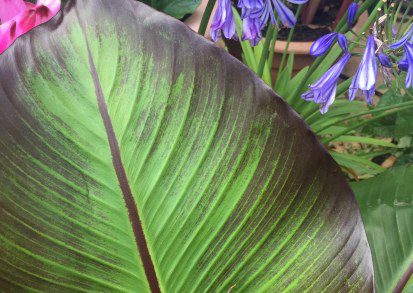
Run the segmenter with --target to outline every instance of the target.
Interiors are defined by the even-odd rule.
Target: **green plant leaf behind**
[[[195,9],[200,5],[201,1],[202,0],[157,0],[156,3],[156,9],[165,13],[174,17],[178,19],[180,19],[184,18],[184,16],[194,13]],[[143,2],[149,5],[151,4],[151,0],[144,0],[141,2]]]
[[[413,270],[413,230],[412,226],[413,220],[413,165],[407,165],[393,168],[374,178],[356,183],[352,185],[359,203],[362,215],[366,228],[367,234],[372,251],[375,270],[375,279],[377,292],[401,292],[402,287],[412,274]]]
[[[35,290],[53,292],[88,291],[111,292],[225,292],[229,289],[242,292],[319,291],[372,291],[373,271],[370,252],[355,198],[336,164],[302,120],[251,71],[235,59],[176,20],[135,1],[80,0],[68,2],[63,11],[50,22],[33,30],[21,38],[0,57],[0,291]]]

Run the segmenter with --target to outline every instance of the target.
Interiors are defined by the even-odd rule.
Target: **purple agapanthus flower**
[[[320,105],[320,112],[323,114],[327,112],[330,105],[334,102],[336,94],[337,84],[339,78],[342,71],[349,60],[351,56],[350,53],[345,53],[341,59],[333,66],[327,71],[313,84],[309,86],[310,90],[303,94],[302,98],[307,101],[312,101]]]
[[[336,33],[337,32],[332,32],[321,37],[315,41],[312,45],[310,49],[310,54],[315,57],[321,56],[327,52],[335,41],[337,39],[340,46],[344,52],[348,52],[348,44],[347,39],[345,35]]]
[[[242,18],[248,17],[250,13],[252,13],[257,12],[261,10],[264,4],[263,0],[239,0],[237,5],[241,10],[242,14],[241,15]],[[260,16],[258,15],[259,16],[254,16],[256,17]]]
[[[216,42],[221,37],[221,33],[223,33],[225,37],[229,39],[233,38],[236,32],[236,28],[233,14],[232,9],[232,5],[230,0],[218,0],[218,6],[211,25],[211,35],[212,39]]]
[[[262,37],[261,30],[262,30],[261,23],[259,18],[247,17],[243,20],[243,31],[242,40],[249,40],[252,46],[256,46]]]
[[[413,37],[413,25],[412,25],[405,35],[398,41],[390,45],[389,48],[393,50],[400,48],[407,43],[408,40]]]
[[[328,49],[330,48],[337,37],[338,33],[334,32],[332,32],[321,37],[315,41],[312,45],[310,49],[310,54],[315,57],[321,56],[322,55],[327,52]]]
[[[275,22],[275,18],[273,10],[271,4],[271,0],[256,1],[255,3],[250,3],[254,0],[244,0],[240,3],[239,1],[238,6],[242,9],[243,27],[243,31],[242,40],[249,40],[252,46],[257,45],[262,36],[261,30],[267,25],[269,18],[272,24],[276,23]]]
[[[409,43],[406,43],[405,46],[405,52],[407,63],[407,74],[406,78],[405,83],[406,88],[413,88],[413,45]]]
[[[368,104],[372,104],[372,99],[375,89],[376,82],[377,76],[377,65],[375,51],[375,40],[373,35],[370,35],[368,38],[365,50],[359,67],[354,77],[349,89],[349,100],[352,101],[355,97],[358,90],[360,89],[363,93],[365,97]]]
[[[290,27],[294,26],[297,20],[293,12],[280,0],[242,0],[238,3],[238,7],[242,9],[241,17],[243,18],[243,40],[250,40],[252,45],[256,45],[261,37],[261,33],[257,32],[258,24],[258,18],[259,20],[259,26],[261,31],[270,21],[273,26],[276,22],[274,11],[276,11],[280,22],[285,26]],[[287,0],[288,2],[296,4],[305,4],[309,0]]]
[[[297,20],[294,14],[282,1],[278,0],[272,0],[275,9],[282,24],[287,27],[293,27],[297,21]],[[290,2],[294,3],[293,1],[287,0]],[[308,1],[303,2],[304,3]]]
[[[389,56],[382,52],[381,52],[377,54],[378,59],[380,63],[383,67],[392,68],[392,63],[389,57]]]
[[[358,4],[355,2],[354,2],[349,6],[348,11],[347,20],[347,24],[348,28],[351,28],[355,22],[357,13],[358,11]]]

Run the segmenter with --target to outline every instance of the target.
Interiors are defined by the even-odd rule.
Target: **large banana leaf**
[[[309,290],[314,292],[371,291],[373,286],[373,271],[370,251],[356,201],[338,167],[303,121],[253,73],[236,60],[179,22],[135,1],[84,0],[68,2],[63,11],[50,22],[37,28],[21,38],[0,57],[0,289],[10,291],[22,289],[55,292],[66,291],[181,292],[227,291],[272,292]]]
[[[374,178],[353,184],[353,190],[355,191],[366,227],[367,234],[372,251],[376,274],[375,275],[376,286],[377,292],[400,292],[406,285],[413,272],[413,165],[407,165],[402,167],[393,168]],[[411,293],[411,284],[405,288]]]

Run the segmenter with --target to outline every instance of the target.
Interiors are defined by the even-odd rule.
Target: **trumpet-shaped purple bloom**
[[[261,16],[260,15],[260,10],[263,8],[264,4],[263,0],[239,0],[237,5],[241,10],[241,16],[243,19],[250,16],[251,14],[258,13],[258,15],[252,15],[253,18]]]
[[[372,104],[372,99],[374,92],[376,83],[377,73],[377,65],[375,53],[375,40],[373,35],[370,35],[367,41],[366,48],[363,55],[360,65],[355,76],[354,77],[349,89],[349,97],[350,101],[354,100],[357,92],[360,89],[363,93],[365,97],[368,104]]]
[[[405,83],[406,88],[413,88],[413,45],[409,43],[406,43],[405,46],[405,52],[407,63],[407,74],[406,78]]]
[[[258,9],[262,8],[263,4],[263,0],[238,0],[238,7],[242,9]]]
[[[249,40],[252,46],[256,46],[261,38],[262,38],[261,29],[262,29],[260,19],[251,17],[246,17],[243,21],[243,31],[242,40]]]
[[[322,55],[326,53],[330,48],[337,38],[340,46],[343,51],[346,52],[348,51],[348,44],[347,39],[345,35],[336,33],[337,32],[332,32],[321,37],[315,41],[312,45],[310,49],[310,54],[315,57],[321,56]]]
[[[276,24],[274,10],[276,11],[280,21],[285,26],[290,27],[294,26],[297,20],[293,12],[280,0],[242,0],[238,2],[238,7],[242,9],[241,15],[243,19],[243,40],[250,40],[252,45],[256,45],[261,37],[261,32],[257,32],[262,30],[268,23],[270,21],[272,25]],[[305,4],[309,0],[286,0],[291,3],[298,4]]]
[[[269,20],[270,20],[272,24],[275,24],[275,18],[271,0],[265,0],[261,1],[257,1],[255,6],[249,4],[248,6],[243,3],[237,6],[244,8],[242,9],[243,25],[243,33],[242,40],[249,40],[252,46],[256,46],[262,37],[262,29],[267,25]],[[245,1],[252,1],[250,0],[242,0]],[[247,8],[252,7],[254,8]]]
[[[339,78],[342,71],[349,60],[351,56],[350,53],[345,53],[341,59],[333,66],[320,77],[320,79],[313,84],[309,86],[310,90],[303,94],[302,98],[307,101],[313,101],[320,105],[320,110],[322,114],[326,113],[330,105],[334,102],[336,94],[337,84]]]
[[[211,35],[212,39],[216,42],[221,37],[221,33],[223,33],[225,37],[229,39],[234,37],[236,29],[234,18],[232,10],[232,5],[230,0],[218,0],[218,7],[214,16],[211,27]]]
[[[317,57],[322,55],[327,52],[329,48],[330,48],[337,37],[338,33],[334,32],[332,32],[321,37],[315,41],[312,45],[310,49],[310,53],[312,56]]]
[[[412,25],[406,34],[398,41],[390,45],[389,48],[393,50],[397,49],[401,47],[406,44],[410,37],[411,38],[413,35],[413,25]]]
[[[377,54],[378,59],[380,63],[383,67],[392,68],[392,63],[389,57],[384,53],[381,52]]]
[[[358,10],[358,4],[354,2],[349,6],[348,11],[347,20],[347,24],[348,28],[350,28],[354,25],[356,18],[356,17]]]

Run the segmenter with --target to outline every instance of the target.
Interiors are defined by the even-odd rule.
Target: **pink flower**
[[[46,22],[56,15],[60,8],[61,3],[60,0],[37,0],[36,5],[22,0],[0,0],[0,54],[4,52],[17,38],[37,26]]]

